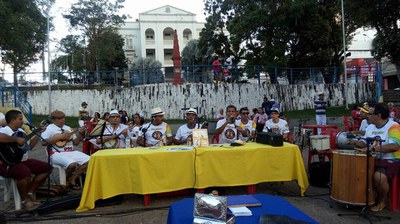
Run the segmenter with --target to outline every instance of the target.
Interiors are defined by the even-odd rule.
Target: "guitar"
[[[73,131],[70,137],[68,140],[61,140],[55,143],[54,145],[59,148],[63,148],[68,142],[73,140],[73,135],[78,133],[79,129],[78,129],[74,131]],[[52,137],[62,135],[64,133],[71,133],[70,131],[67,131],[61,128],[61,132],[62,131],[60,134],[56,134]],[[83,126],[86,132],[87,126]],[[73,130],[72,127],[71,130]]]
[[[20,145],[16,142],[12,143],[0,143],[0,160],[6,165],[13,165],[17,164],[22,161],[23,156],[30,148],[27,142],[29,140],[34,136],[39,133],[40,133],[40,129],[35,129],[28,135],[21,131],[18,131],[13,134],[13,136],[25,138],[26,142],[24,145]]]

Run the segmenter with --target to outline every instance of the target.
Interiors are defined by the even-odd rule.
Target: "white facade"
[[[172,6],[167,5],[156,9],[145,12],[139,14],[139,19],[136,21],[127,21],[119,30],[120,33],[125,40],[125,44],[124,49],[127,59],[132,62],[141,57],[153,57],[162,63],[162,66],[172,66],[173,64],[172,57],[174,30],[177,30],[180,53],[190,40],[197,39],[200,37],[200,32],[204,27],[204,23],[196,22],[196,14],[182,10]]]
[[[362,58],[366,59],[369,58],[373,58],[373,56],[371,53],[373,47],[372,46],[372,42],[375,36],[376,32],[374,29],[366,28],[358,28],[353,34],[352,32],[353,38],[348,48],[348,52],[351,52],[351,56],[348,57],[348,59]]]

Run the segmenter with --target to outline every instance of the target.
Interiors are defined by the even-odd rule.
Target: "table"
[[[336,125],[302,125],[302,128],[309,129],[313,129],[313,135],[316,135],[317,133],[317,129],[320,128],[322,129],[322,132],[326,130],[327,129],[338,129],[338,126]]]
[[[89,161],[85,182],[79,207],[75,210],[78,212],[86,211],[95,207],[95,201],[99,199],[104,199],[123,194],[149,194],[175,191],[189,188],[193,188],[195,180],[194,166],[195,150],[166,151],[167,146],[158,149],[152,150],[145,148],[121,149],[100,150],[92,155]]]
[[[236,221],[235,224],[241,224],[239,223],[248,224],[258,224],[259,222],[260,215],[264,214],[269,215],[285,215],[297,220],[304,221],[311,223],[319,223],[313,219],[291,204],[281,197],[277,196],[273,196],[264,194],[256,194],[252,195],[261,202],[263,206],[257,207],[248,207],[252,212],[253,216],[241,217],[236,217]],[[194,198],[187,198],[174,203],[170,207],[168,217],[168,224],[186,224],[193,223],[193,214]]]
[[[250,142],[243,146],[233,147],[204,147],[196,149],[196,181],[195,188],[201,189],[213,186],[234,186],[251,185],[264,182],[286,181],[297,180],[299,186],[301,191],[301,195],[303,195],[309,183],[303,160],[298,146],[285,142],[282,147],[275,147],[257,143]]]

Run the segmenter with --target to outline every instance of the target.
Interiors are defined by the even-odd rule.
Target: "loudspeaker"
[[[283,146],[283,136],[279,134],[272,132],[258,132],[257,134],[256,141],[257,143],[266,144],[273,146]]]
[[[309,169],[310,183],[311,185],[316,187],[327,188],[330,180],[330,163],[329,161],[325,161],[323,162],[315,162],[311,163]]]
[[[76,209],[79,205],[81,198],[81,194],[77,194],[79,195],[70,195],[56,200],[50,201],[48,201],[41,205],[36,209],[36,212],[40,215],[42,215],[55,212],[60,211],[71,209]]]

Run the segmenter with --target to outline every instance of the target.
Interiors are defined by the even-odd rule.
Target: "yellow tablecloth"
[[[87,173],[79,207],[77,208],[77,212],[86,211],[95,207],[95,201],[99,199],[104,199],[123,194],[148,194],[175,191],[194,187],[195,178],[194,169],[194,150],[170,151],[164,150],[169,147],[164,147],[154,150],[150,150],[145,148],[101,150],[92,155],[89,161]]]
[[[297,145],[286,143],[281,147],[276,147],[255,143],[247,143],[247,145],[235,147],[205,147],[197,149],[196,160],[196,181],[195,188],[204,188],[212,186],[235,186],[256,184],[264,182],[285,181],[297,180],[298,184],[301,189],[301,194],[303,195],[309,183],[300,151]]]

